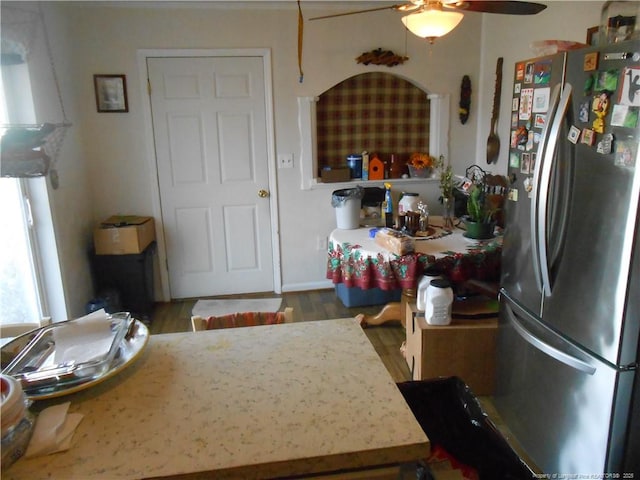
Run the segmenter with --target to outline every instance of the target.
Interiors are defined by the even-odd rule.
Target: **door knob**
[[[264,189],[260,189],[258,192],[258,196],[261,198],[265,198],[269,197],[269,191]]]

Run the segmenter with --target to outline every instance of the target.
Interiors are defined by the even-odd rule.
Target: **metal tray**
[[[33,374],[25,382],[25,375],[10,373],[4,371],[35,360],[38,353],[46,357],[41,364],[48,365],[46,359],[52,357],[55,347],[50,351],[46,351],[52,346],[36,348],[37,343],[48,344],[44,339],[49,336],[44,331],[50,329],[51,326],[32,331],[17,338],[3,346],[0,350],[3,373],[9,374],[20,379],[27,397],[32,400],[38,400],[52,398],[70,394],[88,388],[114,376],[138,358],[148,342],[149,334],[148,328],[141,322],[127,316],[128,320],[123,321],[126,327],[121,331],[122,317],[117,322],[114,338],[113,357],[107,362],[88,362],[93,364],[65,365],[45,368]],[[30,355],[23,355],[27,350],[33,353]]]
[[[60,322],[41,328],[34,337],[7,367],[2,370],[3,374],[11,376],[19,380],[25,393],[58,384],[75,384],[100,376],[109,368],[132,321],[131,316],[127,311],[108,315],[102,311],[92,314],[94,318],[86,318]]]

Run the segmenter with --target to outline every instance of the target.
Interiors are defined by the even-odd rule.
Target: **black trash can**
[[[421,381],[411,381],[399,383],[398,387],[422,428],[434,445],[438,445],[459,461],[477,470],[480,480],[530,480],[535,477],[532,471],[507,442],[483,410],[478,400],[468,386],[458,376]],[[430,476],[422,476],[420,480],[427,480]]]
[[[152,242],[143,252],[136,254],[110,255],[97,255],[93,250],[90,255],[92,274],[95,292],[101,293],[115,291],[119,294],[122,310],[131,312],[135,317],[145,321],[149,320],[153,311],[154,295],[153,254],[156,242]]]

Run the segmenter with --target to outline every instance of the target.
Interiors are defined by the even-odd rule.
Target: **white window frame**
[[[10,319],[13,323],[23,321],[39,321],[44,317],[51,317],[55,321],[67,320],[68,316],[54,228],[46,176],[26,179],[17,179],[23,200],[24,220],[28,235],[32,268],[40,318]],[[11,124],[37,124],[28,63],[1,69],[3,90],[12,94],[6,97],[6,111],[9,112]]]

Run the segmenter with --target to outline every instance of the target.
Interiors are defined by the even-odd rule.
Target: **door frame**
[[[282,288],[280,240],[279,227],[278,196],[276,170],[276,164],[271,53],[270,48],[238,49],[137,49],[137,60],[140,84],[140,91],[143,105],[145,146],[150,174],[149,182],[152,194],[153,212],[155,220],[160,288],[155,290],[161,295],[160,300],[166,302],[171,301],[166,247],[161,206],[161,202],[152,118],[152,111],[148,80],[147,59],[153,57],[260,57],[262,61],[264,76],[266,126],[270,215],[272,244],[274,293],[281,293]]]

